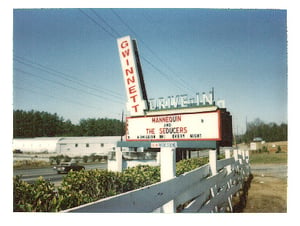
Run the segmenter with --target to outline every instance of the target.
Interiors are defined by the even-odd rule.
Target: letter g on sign
[[[122,47],[120,48],[125,48],[129,46],[127,45],[129,45],[127,40],[125,41],[123,41],[120,46]]]

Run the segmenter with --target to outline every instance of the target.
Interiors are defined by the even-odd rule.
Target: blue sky
[[[266,122],[287,123],[287,31],[285,10],[255,10],[237,9],[231,10],[213,9],[116,9],[24,9],[14,10],[13,35],[13,94],[13,109],[48,111],[57,114],[76,123],[83,118],[100,118],[105,117],[121,119],[121,111],[125,109],[126,97],[116,40],[116,38],[129,35],[137,39],[148,97],[153,98],[184,94],[193,97],[196,92],[207,92],[214,86],[216,99],[225,99],[227,109],[232,113],[234,124],[234,132],[244,133],[246,118],[249,123],[257,117]]]

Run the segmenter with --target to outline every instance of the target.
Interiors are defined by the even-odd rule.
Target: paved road
[[[251,164],[251,168],[252,174],[256,174],[262,176],[260,175],[276,177],[281,178],[287,178],[287,164]]]
[[[60,182],[65,175],[66,174],[57,174],[57,172],[51,167],[47,167],[49,168],[28,169],[14,169],[13,175],[15,176],[18,175],[22,175],[22,180],[29,182],[34,182],[38,177],[42,176],[44,179],[49,180],[56,183]],[[95,169],[107,169],[107,163],[96,163],[98,164],[84,165],[86,169],[86,170]]]

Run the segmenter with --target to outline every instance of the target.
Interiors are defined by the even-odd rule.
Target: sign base
[[[219,145],[219,141],[187,141],[165,142],[144,141],[120,141],[122,142],[118,142],[117,145],[119,147],[143,147],[147,149],[148,148],[157,148],[153,146],[157,144],[159,145],[163,143],[169,143],[167,144],[176,143],[176,148],[203,149],[217,149],[217,148]],[[156,147],[159,148],[160,148],[160,146]]]

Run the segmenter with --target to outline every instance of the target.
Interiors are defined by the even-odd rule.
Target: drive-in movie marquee
[[[126,117],[126,142],[151,141],[209,141],[222,142],[226,140],[231,144],[231,136],[225,136],[225,134],[232,134],[231,119],[230,113],[226,111],[225,107],[224,100],[214,102],[214,90],[210,91],[208,95],[203,92],[201,96],[198,92],[194,98],[189,98],[185,95],[170,96],[167,98],[152,99],[148,100],[142,72],[142,68],[140,63],[136,41],[131,39],[130,35],[117,39],[127,97],[127,107],[130,117]]]
[[[220,132],[219,111],[215,111],[213,112],[198,113],[184,114],[166,115],[147,117],[143,117],[127,118],[127,132],[126,137],[128,141],[139,141],[137,140],[145,141],[152,140],[156,141],[171,140],[220,140]]]

